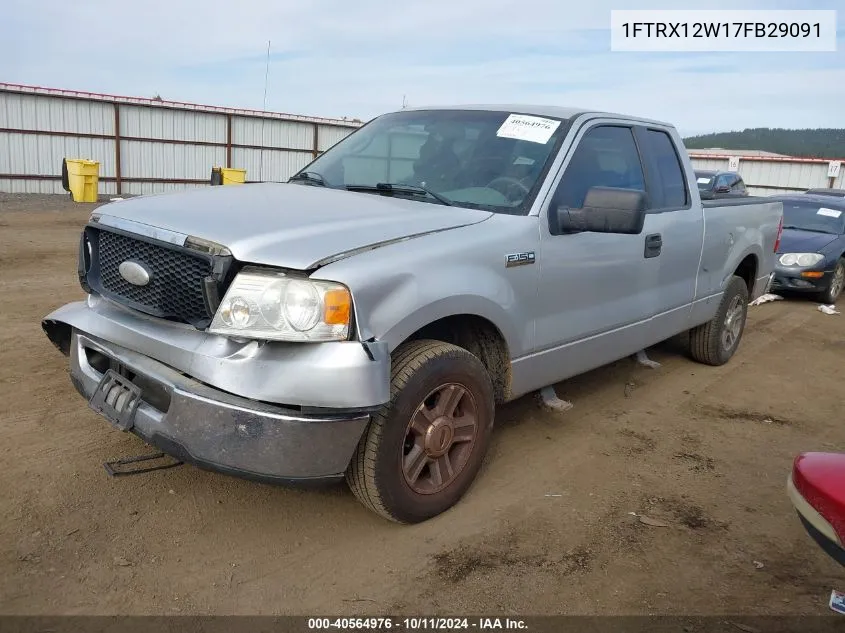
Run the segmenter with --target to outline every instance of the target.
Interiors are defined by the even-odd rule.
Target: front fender
[[[441,268],[436,266],[418,272],[398,274],[389,278],[382,278],[377,285],[353,294],[359,333],[364,341],[373,337],[386,343],[391,351],[422,327],[443,318],[456,315],[474,315],[488,320],[500,330],[513,354],[518,354],[522,349],[521,341],[526,332],[519,332],[508,311],[520,308],[513,288],[505,278],[484,267]],[[526,321],[525,328],[529,331],[530,321]]]
[[[513,359],[529,353],[534,343],[534,321],[540,265],[505,266],[508,253],[533,252],[537,247],[537,223],[535,218],[501,215],[490,221],[383,247],[328,265],[314,273],[313,277],[344,283],[351,289],[355,314],[356,332],[362,340],[376,339],[385,342],[391,351],[419,329],[444,317],[463,315],[472,315],[486,319],[501,331]]]
[[[508,349],[512,351],[518,338],[512,327],[508,322],[507,315],[498,305],[483,297],[477,295],[461,294],[434,300],[427,304],[420,304],[412,312],[396,322],[380,336],[376,336],[385,342],[391,352],[416,331],[429,324],[443,318],[458,315],[469,315],[481,317],[489,321],[499,329],[508,345]],[[390,312],[392,308],[384,305],[385,312]]]

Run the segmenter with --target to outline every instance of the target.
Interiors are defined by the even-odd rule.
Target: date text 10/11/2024
[[[374,630],[379,631],[390,630],[528,630],[525,620],[508,618],[453,618],[419,617],[387,618],[365,617],[361,618],[307,618],[307,630]]]

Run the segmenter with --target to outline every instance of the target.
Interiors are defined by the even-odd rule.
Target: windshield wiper
[[[312,183],[317,186],[322,186],[324,187],[328,186],[323,176],[317,172],[313,171],[302,171],[291,177],[288,182],[302,181]]]
[[[437,200],[440,204],[448,206],[453,206],[453,202],[447,198],[422,186],[408,184],[378,183],[374,185],[346,185],[345,188],[350,191],[365,192],[386,192],[404,194],[419,194],[426,195]]]

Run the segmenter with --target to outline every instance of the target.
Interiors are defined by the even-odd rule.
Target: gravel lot
[[[487,465],[467,497],[453,510],[425,524],[406,528],[387,523],[364,510],[343,486],[316,493],[251,483],[185,466],[142,476],[112,479],[102,469],[105,460],[148,452],[141,440],[115,430],[89,410],[70,385],[66,361],[40,331],[40,319],[61,303],[83,297],[74,274],[78,233],[93,205],[76,205],[63,196],[0,196],[0,287],[4,303],[0,345],[0,509],[0,612],[7,614],[230,614],[401,613],[430,614],[824,614],[831,588],[845,589],[845,575],[803,532],[785,494],[786,478],[795,452],[845,448],[842,399],[845,316],[826,316],[809,301],[788,300],[753,308],[739,353],[725,368],[696,365],[667,344],[649,352],[664,365],[653,371],[626,360],[558,385],[558,392],[577,406],[566,414],[546,412],[529,396],[498,410],[496,432]],[[644,525],[631,512],[666,521],[666,528]]]

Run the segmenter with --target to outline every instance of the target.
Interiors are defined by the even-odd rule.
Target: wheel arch
[[[750,296],[753,295],[754,289],[756,283],[757,273],[759,269],[759,263],[756,253],[747,253],[733,271],[733,275],[737,276],[744,280]]]
[[[416,340],[430,339],[453,344],[466,350],[475,355],[485,367],[493,385],[496,403],[507,402],[511,392],[511,359],[509,345],[501,329],[490,319],[475,313],[458,313],[440,317],[430,321],[408,333],[397,345]]]

